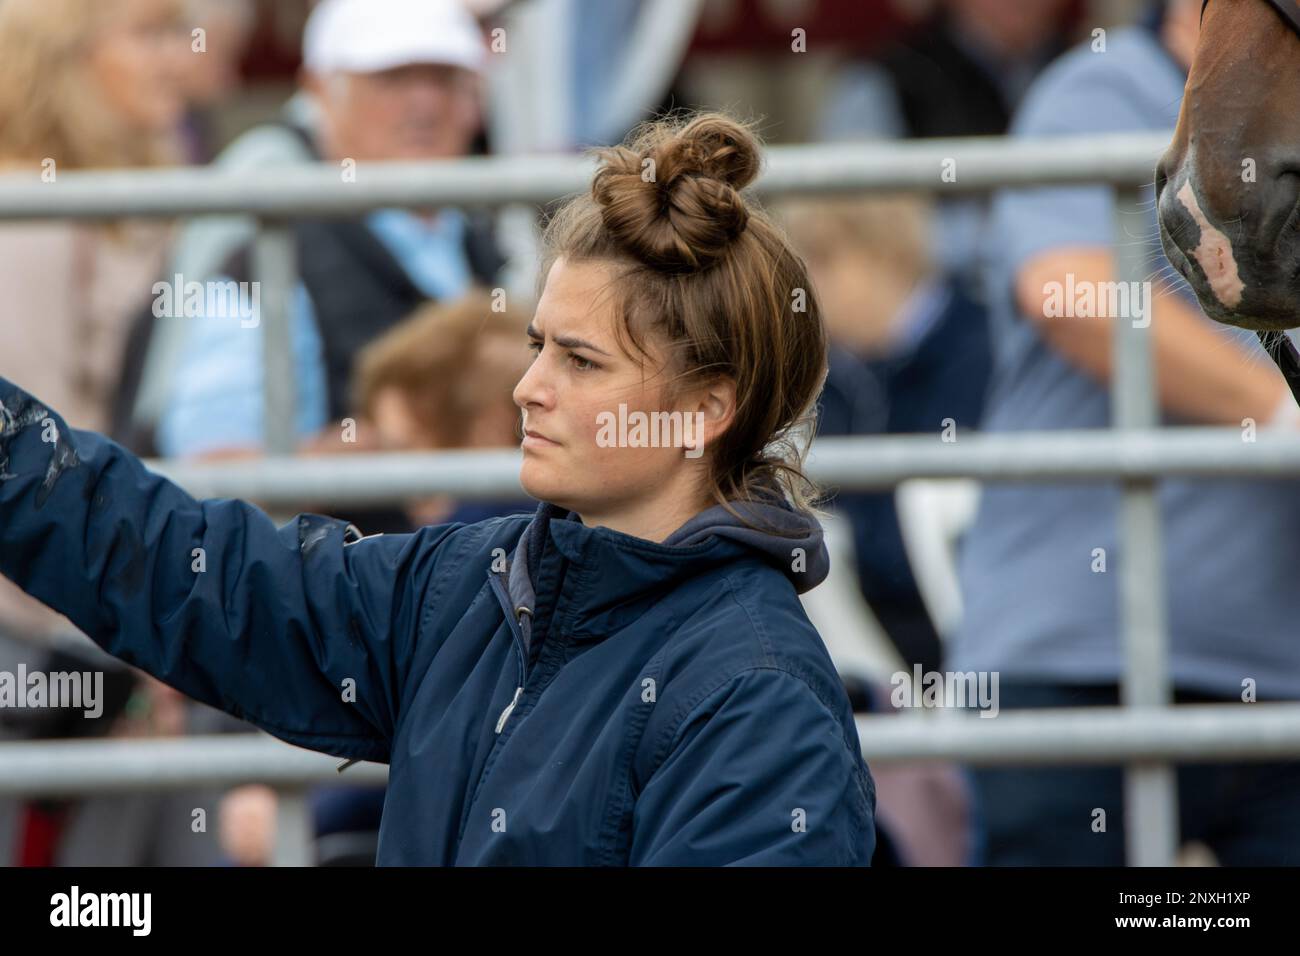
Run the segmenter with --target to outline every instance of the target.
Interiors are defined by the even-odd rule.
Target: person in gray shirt
[[[953,671],[994,671],[1000,676],[1000,708],[1116,705],[1122,668],[1117,582],[1124,557],[1118,518],[1120,494],[1116,483],[1044,485],[990,483],[962,546],[959,565],[965,604],[963,621],[951,640],[947,665]],[[1169,480],[1157,486],[1164,541],[1164,586],[1175,702],[1300,699],[1300,484],[1293,480]],[[983,429],[994,432],[1105,428],[1112,422],[1109,395],[1111,318],[1097,295],[1091,312],[1077,290],[1115,280],[1116,219],[1113,188],[1088,186],[1007,191],[997,197],[987,249],[995,369]],[[1095,37],[1051,65],[1031,89],[1012,126],[1015,137],[1173,129],[1177,118],[1199,19],[1200,0],[1172,0],[1152,7],[1142,25]],[[1297,428],[1295,402],[1253,335],[1223,329],[1204,317],[1186,287],[1163,286],[1159,278],[1172,274],[1157,245],[1154,203],[1148,187],[1146,213],[1123,227],[1136,243],[1149,243],[1154,292],[1147,303],[1163,425],[1229,425],[1243,428]],[[1117,767],[974,770],[970,776],[980,821],[975,864],[1124,864],[1122,771]],[[1224,865],[1300,863],[1300,763],[1182,766],[1178,776],[1182,836],[1207,845]],[[1107,831],[1094,832],[1095,808],[1107,809]]]

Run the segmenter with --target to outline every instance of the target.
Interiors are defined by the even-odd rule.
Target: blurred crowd
[[[503,151],[491,88],[495,29],[527,4],[432,0],[321,0],[313,6],[228,0],[0,0],[0,175],[56,178],[72,170],[210,165],[247,177],[310,160],[356,170],[373,161],[444,159]],[[833,343],[818,425],[822,436],[931,434],[1108,427],[1110,325],[1104,316],[1049,317],[1043,292],[1052,281],[1105,282],[1115,278],[1114,192],[1101,186],[1006,191],[978,200],[875,194],[780,200],[774,210],[807,260]],[[950,568],[918,559],[907,507],[894,492],[839,491],[828,501],[843,544],[840,578],[853,603],[833,635],[818,621],[858,711],[892,714],[891,674],[940,671],[998,672],[1002,708],[1116,705],[1121,665],[1116,573],[1123,560],[1116,485],[1003,485],[986,486],[951,542]],[[141,455],[213,460],[260,456],[266,444],[260,303],[190,315],[157,308],[159,283],[245,289],[253,276],[254,223],[226,217],[180,223],[43,221],[0,224],[0,371],[58,409],[73,426],[106,432]],[[520,440],[511,391],[527,365],[527,295],[504,292],[513,261],[499,219],[480,210],[445,207],[293,221],[298,277],[288,309],[299,454],[510,447]],[[768,112],[773,139],[794,128],[805,141],[861,142],[920,137],[1065,135],[1173,129],[1195,40],[1200,0],[1089,4],[1080,0],[849,2],[854,39],[823,54],[802,98]],[[1178,701],[1300,700],[1299,593],[1288,578],[1300,564],[1300,488],[1292,481],[1165,481],[1160,484],[1166,596]],[[1003,768],[877,767],[881,864],[1121,864],[1125,858],[1120,767]],[[262,785],[224,791],[0,801],[0,864],[266,864],[275,844],[277,795]],[[1126,233],[1147,246],[1153,285],[1156,371],[1163,423],[1293,427],[1285,385],[1254,342],[1211,325],[1162,260],[1152,206]],[[102,670],[111,676],[102,720],[19,720],[0,709],[0,740],[247,732],[252,729],[103,657],[62,619],[0,579],[0,669]],[[1179,767],[1181,834],[1223,864],[1300,862],[1300,771],[1291,763]],[[570,109],[584,117],[607,114],[593,96],[619,79],[619,45],[642,6],[633,0],[579,6]],[[383,789],[332,785],[311,794],[318,864],[373,863]],[[375,534],[533,509],[530,501],[460,502],[441,496],[378,510],[304,501]],[[698,43],[651,107],[736,105],[707,101],[739,67]],[[289,30],[301,55],[294,74],[253,83],[246,64],[268,35]],[[705,2],[702,19],[766,17],[785,37],[809,5]],[[612,127],[576,121],[556,149],[617,141],[640,115]],[[960,582],[960,614],[940,613],[933,594],[946,570]],[[796,53],[756,48],[749,65],[780,72]],[[1098,806],[1111,811],[1103,833],[1089,825]],[[212,822],[195,831],[196,807]]]

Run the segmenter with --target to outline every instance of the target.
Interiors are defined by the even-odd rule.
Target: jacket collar
[[[533,569],[540,567],[544,548],[555,548],[568,562],[561,586],[567,607],[568,633],[576,640],[600,638],[623,627],[644,613],[647,604],[682,582],[723,565],[747,558],[757,558],[781,569],[800,594],[824,580],[830,563],[821,528],[814,518],[798,514],[784,504],[738,505],[732,507],[781,529],[786,535],[752,530],[717,505],[693,517],[663,543],[652,542],[603,527],[587,527],[574,512],[543,501],[520,537],[504,578],[513,614],[537,604]]]

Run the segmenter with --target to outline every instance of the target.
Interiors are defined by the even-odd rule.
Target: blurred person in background
[[[91,0],[5,0],[0,15],[0,172],[45,181],[55,190],[60,175],[74,170],[156,166],[176,158],[173,132],[185,106],[177,79],[185,38],[179,0],[126,0],[110,5]],[[61,400],[77,427],[103,428],[121,357],[124,323],[132,309],[149,296],[150,281],[160,266],[166,231],[154,224],[131,222],[108,225],[61,221],[0,224],[0,282],[5,290],[5,347],[0,353],[0,372],[24,372]]]
[[[271,787],[261,784],[250,784],[232,790],[222,802],[218,820],[221,847],[224,854],[224,863],[235,866],[254,867],[271,865],[277,832],[278,797]],[[382,798],[383,788],[378,788],[378,793]]]
[[[870,59],[847,61],[837,70],[819,122],[820,138],[830,141],[1004,135],[1013,113],[1036,74],[1067,48],[1081,5],[1077,0],[940,0],[928,15]],[[979,279],[980,236],[988,216],[986,196],[947,197],[938,206],[941,228],[935,231],[935,255],[942,267],[973,281]]]
[[[1006,132],[1015,109],[1035,76],[1067,47],[1070,28],[1080,5],[1072,0],[941,0],[930,13],[872,58],[841,65],[821,121],[823,136],[832,139],[859,137],[912,138],[1000,135]]]
[[[51,864],[59,866],[213,866],[229,859],[218,824],[225,798],[220,788],[192,788],[92,794],[68,804]],[[111,724],[109,738],[175,738],[191,733],[245,732],[253,730],[248,724],[191,700],[151,676],[133,669],[134,686],[121,713]]]
[[[978,425],[991,368],[986,313],[961,282],[936,270],[930,256],[931,205],[921,197],[907,195],[787,200],[776,207],[793,242],[804,257],[824,310],[831,341],[829,374],[821,400],[818,435],[939,434],[950,417],[960,429]],[[892,492],[843,491],[831,503],[852,525],[860,590],[909,668],[918,663],[927,671],[939,667],[941,652],[939,637],[923,603],[905,550]]]
[[[0,707],[0,741],[83,739],[108,736],[118,724],[139,684],[136,671],[108,656],[88,640],[58,633],[38,646],[24,641],[0,639],[0,670],[20,693],[25,691],[15,676],[23,669],[49,674],[82,674],[82,707]],[[49,866],[55,864],[67,843],[66,837],[70,822],[77,815],[78,799],[63,795],[38,794],[18,797],[0,796],[0,866]]]
[[[1054,485],[996,482],[985,485],[976,520],[965,536],[960,562],[965,611],[946,666],[953,671],[998,673],[1001,708],[1116,706],[1122,669],[1117,591],[1123,554],[1117,484],[1088,482]],[[1158,482],[1164,580],[1152,580],[1166,610],[1174,702],[1223,703],[1300,699],[1300,587],[1300,485],[1294,480],[1169,478]],[[1117,277],[1114,190],[1108,186],[1053,187],[999,193],[989,247],[997,253],[991,276],[994,377],[982,428],[996,432],[1107,428],[1111,424],[1112,322],[1140,319],[1049,306],[1054,288],[1104,289]],[[1198,424],[1295,430],[1300,414],[1282,378],[1253,335],[1223,328],[1204,317],[1184,281],[1166,287],[1160,277],[1174,275],[1158,244],[1152,188],[1141,219],[1123,224],[1124,234],[1147,251],[1155,280],[1148,308],[1158,407],[1164,426]],[[1017,137],[1169,130],[1175,125],[1197,36],[1202,0],[1150,4],[1139,26],[1110,32],[1104,56],[1084,44],[1051,66],[1030,91],[1011,131]],[[1126,859],[1122,768],[1118,766],[971,769],[979,824],[974,862],[995,865],[1122,865]],[[1184,765],[1177,770],[1181,838],[1208,846],[1221,865],[1300,865],[1300,762]],[[1097,807],[1107,811],[1105,832],[1094,829]]]
[[[177,156],[173,136],[184,107],[178,75],[188,41],[179,0],[4,0],[0,5],[0,174],[34,180],[43,177],[48,189],[57,190],[60,175],[77,170],[156,166]],[[63,410],[72,426],[100,430],[108,425],[107,409],[118,380],[130,316],[145,299],[163,258],[168,230],[156,222],[129,221],[106,224],[60,220],[0,224],[0,288],[3,292],[0,350],[0,375],[23,375]],[[74,630],[66,621],[0,579],[0,633],[28,641]]]
[[[43,179],[55,191],[62,174],[78,170],[152,167],[173,163],[183,156],[176,136],[186,103],[183,91],[191,39],[181,0],[3,0],[0,4],[0,174]],[[72,427],[104,429],[121,370],[131,316],[148,295],[166,252],[171,227],[154,221],[104,223],[49,221],[0,224],[0,288],[4,289],[0,375],[24,375],[65,407]],[[0,800],[0,862],[31,865],[209,864],[221,859],[213,828],[194,829],[194,808],[217,809],[217,792],[175,791],[58,799]],[[56,718],[8,726],[5,736],[39,739],[131,734],[175,734],[188,728],[226,731],[249,728],[212,708],[181,704],[177,693],[103,655],[64,618],[0,578],[0,641],[6,661],[47,672],[95,669],[104,672],[107,701],[101,718],[65,720],[65,711],[40,711],[37,716]]]
[[[262,164],[241,166],[251,178],[281,162],[318,159],[340,166],[339,189],[351,189],[351,171],[363,178],[368,162],[447,159],[469,154],[482,120],[480,79],[489,55],[476,22],[456,0],[323,0],[312,12],[304,30],[302,87],[311,105],[303,123],[280,123],[275,142],[296,139],[296,154],[268,152]],[[347,385],[358,350],[426,302],[457,298],[475,281],[491,286],[503,263],[488,218],[447,207],[435,210],[382,209],[360,218],[302,219],[292,223],[300,281],[293,293],[291,312],[298,436],[305,441],[331,435],[343,451],[339,423],[347,409]],[[118,408],[134,408],[150,393],[159,417],[155,433],[147,411],[135,419],[133,447],[184,457],[260,453],[263,439],[261,318],[217,314],[194,318],[144,318],[152,339],[138,390],[128,381]],[[251,280],[248,245],[229,256],[218,274],[188,275],[185,280],[218,282]],[[244,146],[237,140],[229,151],[243,154]],[[263,130],[246,134],[267,143]]]
[[[805,260],[825,316],[830,339],[828,376],[820,401],[817,435],[940,434],[949,418],[958,428],[975,428],[980,418],[991,367],[986,313],[960,280],[937,270],[931,258],[932,205],[923,196],[896,194],[782,200],[774,209]],[[851,527],[857,580],[861,593],[909,671],[918,664],[926,672],[938,669],[943,655],[940,637],[921,596],[905,549],[893,489],[881,492],[839,491],[828,503]],[[885,844],[893,844],[897,865],[962,865],[969,840],[969,799],[961,773],[953,764],[889,765],[875,771],[879,792],[877,866]],[[849,689],[857,711],[892,714],[889,684],[863,684]]]
[[[190,51],[182,77],[183,91],[189,107],[181,130],[186,158],[192,163],[206,163],[212,159],[216,151],[218,133],[215,127],[214,112],[231,99],[241,86],[240,64],[251,40],[256,16],[255,0],[186,0],[187,22],[191,28]]]
[[[190,788],[0,799],[0,866],[92,866],[217,865],[227,856],[219,842],[216,821],[223,797],[217,788]],[[246,724],[209,707],[194,702],[146,674],[121,664],[84,639],[56,639],[37,660],[25,654],[0,655],[0,669],[12,674],[20,663],[49,675],[66,674],[95,675],[93,692],[88,680],[83,701],[92,708],[0,708],[0,739],[59,740],[94,738],[168,738],[193,732],[212,733],[251,729]]]

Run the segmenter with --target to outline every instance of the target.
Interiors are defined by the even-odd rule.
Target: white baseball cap
[[[460,0],[321,0],[310,13],[303,35],[303,58],[306,69],[319,74],[340,71],[363,73],[377,72],[409,64],[430,63],[455,65],[479,73],[486,65],[487,51],[478,25]]]

